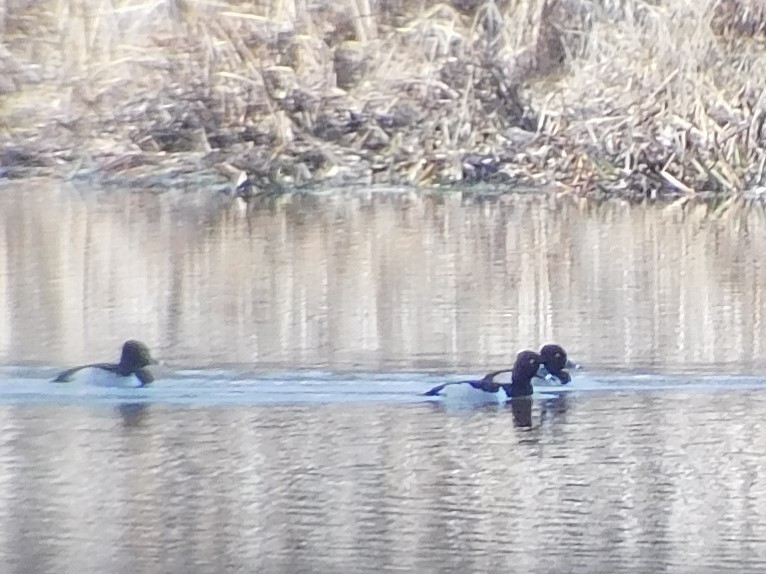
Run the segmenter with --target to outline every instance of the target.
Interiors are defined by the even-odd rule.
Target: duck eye
[[[536,361],[533,359],[531,359],[529,360],[530,364],[532,364]]]
[[[562,355],[561,354],[557,352],[555,355],[556,358],[558,358]]]

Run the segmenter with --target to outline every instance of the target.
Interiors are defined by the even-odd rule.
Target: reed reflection
[[[747,208],[731,218],[711,217],[707,206],[629,205],[617,202],[591,203],[524,194],[464,206],[459,195],[423,196],[347,195],[340,198],[294,197],[244,215],[228,210],[209,211],[159,196],[115,193],[90,202],[82,194],[40,186],[31,194],[21,190],[0,194],[0,223],[5,239],[0,248],[0,358],[5,361],[37,361],[74,364],[108,353],[122,340],[138,336],[172,363],[239,363],[266,368],[276,367],[486,370],[507,365],[518,350],[556,341],[591,368],[611,367],[666,370],[725,369],[731,372],[764,368],[763,318],[766,307],[766,232],[762,206]]]

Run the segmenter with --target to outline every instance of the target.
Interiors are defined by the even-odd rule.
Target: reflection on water
[[[381,572],[670,572],[762,572],[766,565],[766,497],[762,452],[763,426],[752,423],[766,416],[766,399],[762,393],[744,392],[733,394],[702,392],[567,396],[531,404],[531,427],[516,427],[510,406],[500,405],[454,413],[432,403],[401,405],[342,405],[221,407],[24,405],[0,405],[0,571],[5,573],[50,572]]]
[[[192,200],[133,194],[94,194],[39,185],[4,189],[0,203],[0,361],[66,364],[115,356],[122,341],[130,336],[146,340],[164,360],[186,366],[225,363],[288,367],[481,369],[507,364],[514,352],[552,340],[562,342],[573,355],[592,366],[681,370],[700,368],[765,369],[763,319],[766,306],[766,225],[761,208],[750,210],[739,223],[709,217],[703,205],[684,212],[662,206],[628,206],[616,203],[584,204],[537,195],[462,205],[458,194],[423,199],[386,195],[301,199],[243,216],[232,210],[216,211],[190,207]]]

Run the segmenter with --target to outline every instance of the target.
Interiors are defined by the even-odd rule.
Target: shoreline
[[[36,58],[23,51],[31,33],[20,25],[22,15],[9,12],[6,19],[7,48],[0,53],[0,66],[7,75],[0,89],[0,180],[43,176],[110,187],[153,189],[202,185],[249,199],[263,194],[375,185],[446,189],[490,185],[499,189],[542,188],[588,198],[620,197],[627,199],[759,198],[766,190],[766,103],[759,95],[766,87],[766,77],[751,72],[766,61],[766,48],[759,41],[766,29],[766,14],[754,10],[739,14],[755,0],[728,0],[695,8],[677,0],[655,7],[628,0],[631,10],[549,0],[524,0],[515,4],[433,3],[415,14],[393,5],[373,15],[360,12],[351,19],[340,6],[322,2],[304,14],[279,12],[279,2],[262,14],[194,5],[163,19],[130,17],[135,33],[95,30],[98,42],[124,42],[105,55],[58,30],[63,51],[49,61],[41,56],[48,46],[40,39]],[[89,5],[74,3],[86,18]],[[123,22],[117,9],[112,23]]]

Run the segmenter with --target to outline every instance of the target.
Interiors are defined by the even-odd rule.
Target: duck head
[[[157,364],[156,360],[152,358],[151,354],[147,346],[142,342],[135,340],[129,340],[124,343],[119,364],[117,369],[120,375],[126,376],[141,371],[148,372],[144,368],[150,365]]]
[[[554,344],[548,344],[542,347],[540,353],[545,370],[551,375],[555,377],[563,384],[568,384],[571,380],[571,374],[564,369],[579,369],[582,367],[568,359],[566,351],[561,346]]]

